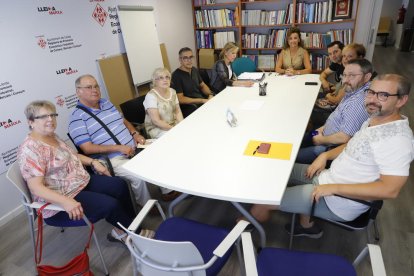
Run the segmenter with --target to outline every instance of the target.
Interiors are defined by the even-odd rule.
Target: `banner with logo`
[[[2,36],[2,42],[0,48],[0,140],[0,173],[6,171],[8,166],[15,161],[18,147],[28,133],[29,129],[24,114],[24,107],[33,100],[49,100],[55,104],[59,113],[57,133],[62,139],[66,140],[68,120],[72,109],[77,103],[74,83],[77,77],[84,74],[91,74],[95,76],[100,84],[104,87],[99,75],[99,70],[96,60],[104,56],[110,56],[125,52],[117,14],[117,5],[153,5],[153,1],[124,0],[120,1],[112,0],[83,0],[39,1],[24,0],[20,1],[8,1],[3,6],[3,10],[0,16],[0,29]],[[107,95],[106,91],[102,91],[103,96]]]

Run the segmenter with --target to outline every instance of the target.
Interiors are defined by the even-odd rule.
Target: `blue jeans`
[[[312,146],[301,148],[299,149],[298,154],[296,159],[296,163],[306,164],[310,164],[322,153],[328,150],[327,146],[320,145],[318,146]]]
[[[76,195],[74,199],[81,203],[84,213],[93,224],[103,218],[113,226],[118,227],[117,222],[119,222],[126,227],[128,227],[132,221],[134,217],[133,207],[131,201],[127,184],[125,181],[118,177],[111,177],[92,174],[88,184],[80,193]],[[79,226],[85,225],[84,220],[70,220],[68,214],[62,211],[44,220],[49,225],[62,227]]]

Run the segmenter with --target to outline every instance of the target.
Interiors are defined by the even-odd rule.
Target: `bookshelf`
[[[335,40],[339,40],[347,44],[353,42],[353,38],[358,10],[359,0],[342,1],[338,0],[279,0],[257,1],[241,0],[237,1],[231,0],[192,0],[194,24],[194,31],[197,51],[202,48],[209,48],[219,52],[227,41],[235,41],[240,47],[240,56],[246,56],[254,60],[259,69],[267,71],[273,71],[277,56],[283,46],[287,30],[294,25],[301,30],[301,37],[311,56],[312,67],[314,72],[320,72],[329,65],[329,59],[326,52],[326,45]],[[334,12],[339,2],[344,2],[350,5],[346,13]]]

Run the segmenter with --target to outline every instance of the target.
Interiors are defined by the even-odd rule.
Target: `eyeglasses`
[[[190,61],[195,57],[193,56],[184,56],[180,58],[184,61]]]
[[[399,96],[399,94],[391,94],[387,92],[383,92],[381,91],[377,92],[371,89],[367,89],[363,92],[365,92],[367,97],[374,97],[372,96],[376,95],[378,100],[383,102],[387,101],[388,97],[393,96]]]
[[[87,86],[79,86],[76,88],[80,88],[88,90],[94,90],[92,89],[100,90],[100,86],[98,85],[93,85],[95,86],[89,85]]]
[[[154,79],[156,80],[169,80],[172,78],[169,76],[160,76],[156,78]]]
[[[361,74],[342,74],[342,78],[344,79],[345,78],[353,79],[357,76],[359,75],[363,75],[363,73],[359,73]]]
[[[58,118],[58,114],[56,113],[51,113],[53,114],[49,114],[41,115],[33,117],[35,119],[44,120],[48,118],[55,119],[56,119],[57,116]]]

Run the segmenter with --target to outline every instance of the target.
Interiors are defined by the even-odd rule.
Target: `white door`
[[[382,6],[383,4],[383,0],[360,0],[359,3],[357,19],[356,28],[354,39],[355,42],[363,44],[366,48],[366,59],[372,60],[377,32]]]

